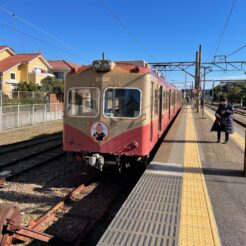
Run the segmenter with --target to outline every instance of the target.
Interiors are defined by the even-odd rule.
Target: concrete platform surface
[[[242,147],[244,139],[240,131],[236,132],[231,138],[230,144],[216,144],[216,134],[210,131],[213,121],[213,113],[206,111],[207,118],[203,119],[199,114],[193,112],[190,106],[184,106],[162,143],[153,160],[103,235],[98,245],[196,245],[203,246],[214,245],[245,245],[246,239],[246,179],[243,175],[243,163],[244,151]]]

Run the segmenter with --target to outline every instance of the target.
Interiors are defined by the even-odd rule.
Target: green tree
[[[41,90],[47,93],[47,94],[51,93],[55,93],[60,100],[61,98],[63,102],[64,88],[64,81],[57,80],[56,78],[48,76],[49,77],[47,77],[41,81]]]
[[[17,91],[38,91],[40,89],[38,85],[32,82],[28,83],[29,82],[20,82],[14,90]]]
[[[246,104],[246,83],[244,82],[231,82],[233,83],[228,83],[224,85],[217,85],[214,89],[214,101],[219,101],[221,96],[228,98],[228,100],[234,103],[241,103],[241,99],[244,105]]]

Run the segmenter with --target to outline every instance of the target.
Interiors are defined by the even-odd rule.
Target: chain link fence
[[[63,105],[60,103],[54,103],[52,104],[34,104],[20,105],[0,106],[0,130],[14,128],[24,126],[31,125],[44,122],[58,120],[58,119],[62,119],[63,115]]]
[[[44,92],[20,91],[13,91],[7,94],[3,94],[0,90],[0,130],[9,129],[18,127],[31,125],[44,122],[57,120],[62,119],[63,115],[63,102],[58,102],[52,103]]]

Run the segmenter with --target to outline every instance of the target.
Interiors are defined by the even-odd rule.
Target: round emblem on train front
[[[93,124],[91,128],[91,135],[94,139],[96,141],[101,142],[105,140],[108,136],[109,132],[107,126],[102,122],[97,122]]]

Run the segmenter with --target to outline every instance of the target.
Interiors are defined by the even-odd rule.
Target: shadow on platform
[[[163,142],[168,143],[216,143],[216,141],[205,141],[207,140],[202,141],[188,140],[163,140]]]
[[[242,177],[245,175],[244,174],[243,170],[228,169],[208,168],[202,168],[177,166],[178,165],[169,165],[164,163],[162,164],[152,163],[148,168],[148,170],[161,171],[165,171],[177,173],[202,173],[206,175],[226,176],[231,177]]]

